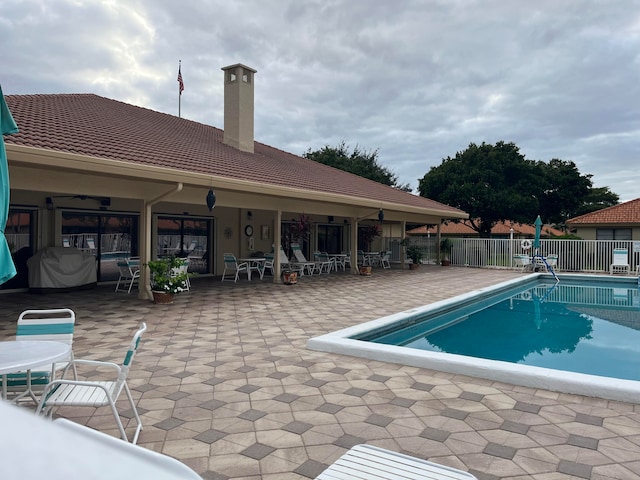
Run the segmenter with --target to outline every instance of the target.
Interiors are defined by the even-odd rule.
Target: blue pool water
[[[558,285],[548,279],[538,279],[525,284],[459,303],[436,313],[417,316],[408,316],[402,321],[351,337],[355,339],[434,352],[439,352],[621,379],[640,380],[640,303],[638,285],[632,282],[603,279],[596,282],[582,278],[576,279],[563,279]]]

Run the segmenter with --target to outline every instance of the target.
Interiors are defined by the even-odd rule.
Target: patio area
[[[219,278],[193,278],[191,291],[178,296],[173,305],[156,305],[106,286],[82,292],[41,295],[23,293],[0,296],[0,340],[14,335],[18,314],[25,309],[67,307],[77,314],[73,349],[76,357],[121,362],[131,336],[141,320],[149,324],[128,380],[144,423],[138,445],[178,458],[206,479],[304,479],[313,478],[355,444],[367,443],[468,471],[481,479],[640,479],[640,406],[594,398],[557,393],[411,367],[307,350],[306,343],[309,338],[413,307],[419,306],[522,275],[516,271],[430,266],[415,271],[375,269],[371,278],[341,273],[303,278],[294,287],[271,283],[271,279],[220,283]],[[60,409],[59,415],[119,437],[108,409]]]

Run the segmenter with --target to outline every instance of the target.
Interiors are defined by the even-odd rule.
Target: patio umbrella
[[[540,246],[540,238],[541,234],[542,222],[540,216],[538,215],[534,223],[536,229],[535,236],[533,244],[534,249],[539,250]]]
[[[8,244],[5,235],[5,229],[8,216],[10,197],[8,167],[3,135],[17,133],[18,129],[6,103],[0,85],[0,128],[2,135],[0,135],[0,180],[1,184],[0,197],[0,284],[4,283],[16,275],[16,271]]]

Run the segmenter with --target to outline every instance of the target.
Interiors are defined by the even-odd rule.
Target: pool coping
[[[444,300],[401,312],[309,339],[306,344],[308,349],[394,363],[498,381],[517,385],[633,403],[640,403],[640,381],[626,380],[517,364],[501,361],[489,360],[455,354],[433,352],[358,340],[351,337],[387,327],[392,324],[419,314],[441,312],[482,295],[494,294],[503,290],[542,278],[554,279],[551,275],[544,273],[533,273],[523,277],[499,283],[493,286],[479,289]],[[637,281],[636,277],[620,277],[602,275],[562,274],[560,278],[574,279],[587,278],[602,281],[633,283]]]

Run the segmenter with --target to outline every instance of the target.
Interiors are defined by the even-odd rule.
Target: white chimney
[[[224,72],[224,131],[223,142],[242,151],[254,153],[254,76],[257,71],[240,63],[222,68]]]

